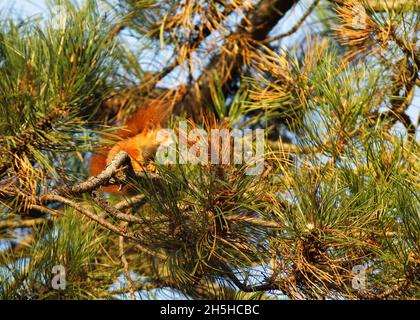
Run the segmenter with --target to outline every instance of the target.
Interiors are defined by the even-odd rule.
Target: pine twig
[[[317,6],[319,4],[320,0],[315,0],[311,5],[306,11],[304,14],[292,28],[288,31],[279,35],[265,39],[265,40],[261,42],[265,43],[270,43],[292,35],[293,34],[300,28],[309,16],[314,10]]]
[[[135,216],[123,213],[117,208],[101,197],[100,193],[96,191],[95,191],[93,192],[92,193],[94,202],[100,207],[105,210],[106,213],[111,215],[117,219],[122,221],[136,223],[141,224],[145,221]]]
[[[130,198],[126,199],[123,200],[114,205],[114,208],[118,210],[122,211],[129,208],[133,206],[139,205],[143,203],[144,203],[145,197],[144,195],[140,194],[141,195],[136,195]]]
[[[140,235],[127,232],[124,230],[115,226],[103,218],[84,208],[77,203],[71,200],[57,194],[51,193],[46,195],[41,199],[45,202],[60,202],[74,209],[78,212],[90,219],[96,222],[103,227],[117,234],[134,241],[138,242],[142,239]]]
[[[34,219],[29,219],[21,220],[23,219],[15,220],[10,220],[0,221],[0,230],[8,229],[25,228],[33,227],[47,223],[50,220],[47,220],[43,218],[36,218]]]
[[[127,282],[130,294],[130,298],[131,300],[135,300],[135,289],[133,283],[133,281],[130,274],[129,265],[125,255],[124,244],[124,238],[123,236],[119,236],[119,252],[120,258],[124,268],[124,272]],[[127,222],[126,222],[122,224],[122,228],[125,229],[127,228],[128,224]]]

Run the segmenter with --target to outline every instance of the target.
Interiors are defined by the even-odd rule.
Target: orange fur
[[[93,154],[90,161],[90,174],[91,176],[95,176],[102,172],[105,167],[107,163],[107,157],[102,154],[96,153],[98,154]]]
[[[161,101],[153,101],[146,107],[138,109],[125,123],[126,128],[117,130],[113,134],[124,139],[117,143],[112,147],[102,146],[92,157],[90,163],[90,175],[97,175],[103,171],[106,166],[115,156],[118,152],[123,151],[127,152],[131,159],[134,170],[139,172],[142,168],[142,164],[154,155],[159,145],[159,141],[156,140],[158,130],[163,127],[169,116],[172,110],[171,104],[165,103]],[[108,192],[116,192],[120,191],[119,186],[108,186],[101,189]]]
[[[123,137],[132,137],[144,131],[163,126],[170,114],[172,110],[171,106],[167,103],[163,103],[162,101],[153,101],[145,108],[139,108],[125,123],[126,128],[118,130],[114,133],[118,136]]]

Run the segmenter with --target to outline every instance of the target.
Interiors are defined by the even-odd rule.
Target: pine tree
[[[419,84],[419,2],[390,0],[219,0],[149,0],[81,1],[59,0],[49,1],[49,19],[16,17],[4,8],[0,20],[0,299],[133,299],[165,296],[208,299],[419,299],[420,252],[419,155],[415,99],[415,91]],[[175,163],[159,162],[155,147],[140,164],[124,150],[107,160],[108,166],[91,176],[89,167],[92,158],[121,143],[127,120],[140,109],[153,105],[164,105],[170,116],[167,126],[176,137],[167,152],[175,150]],[[210,129],[263,131],[263,168],[258,174],[249,174],[260,158],[251,158],[251,162],[234,162],[228,155],[226,162],[185,161],[179,147],[186,136],[188,148],[200,141],[210,147]],[[250,145],[249,153],[257,154],[258,137],[238,141]],[[221,144],[214,150],[226,156],[226,145]],[[187,136],[193,128],[203,136]]]

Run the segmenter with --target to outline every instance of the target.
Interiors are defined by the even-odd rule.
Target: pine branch
[[[271,30],[280,20],[299,0],[261,0],[249,14],[249,17],[244,18],[239,24],[237,30],[231,37],[239,39],[247,39],[257,47],[260,41],[263,41]],[[239,51],[236,55],[226,56],[222,51],[214,56],[203,72],[200,78],[196,82],[201,91],[197,94],[196,86],[191,86],[174,108],[175,113],[182,113],[182,110],[190,110],[189,115],[194,115],[196,111],[187,106],[195,105],[200,101],[210,101],[211,94],[210,85],[213,80],[212,74],[214,70],[218,70],[224,65],[230,66],[228,74],[224,74],[225,80],[232,80],[237,76],[242,66],[243,60]],[[162,71],[149,77],[155,84],[171,72],[174,68],[178,66],[178,59],[176,59]],[[203,36],[192,41],[190,48],[190,54],[196,50],[199,46],[212,31],[205,27],[202,31]],[[107,101],[107,109],[119,110],[121,105],[125,100],[117,96],[115,98]],[[131,96],[145,85],[150,86],[150,82],[128,90]],[[153,92],[148,92],[148,96],[157,96],[160,89],[155,87]],[[234,6],[228,10],[227,15],[234,10]],[[224,82],[222,85],[226,88]]]
[[[134,223],[143,224],[144,222],[143,220],[135,216],[127,214],[122,213],[117,207],[112,205],[107,201],[103,198],[101,196],[99,192],[94,191],[93,193],[92,191],[93,199],[95,202],[100,208],[104,209],[105,213],[112,216],[117,219],[126,222],[130,222]],[[132,205],[134,203],[132,202],[128,202]],[[102,215],[103,218],[107,217],[104,215]]]
[[[118,210],[123,211],[126,209],[139,205],[143,204],[145,201],[145,196],[141,194],[133,196],[131,198],[125,199],[118,203],[113,206]]]
[[[4,146],[0,149],[3,153],[12,154],[17,157],[24,153],[28,151],[28,147],[29,147],[37,143],[39,137],[38,134],[42,132],[49,133],[53,128],[53,122],[56,121],[66,115],[66,111],[63,109],[58,107],[53,109],[51,113],[39,119],[34,126],[22,132],[16,136],[16,142],[14,146],[8,150]],[[11,164],[6,162],[0,166],[0,178],[11,166]]]
[[[261,0],[247,19],[243,19],[239,25],[235,37],[239,39],[249,39],[251,43],[255,43],[254,46],[257,47],[260,41],[263,41],[272,29],[279,21],[299,0]],[[191,88],[185,99],[190,104],[195,105],[194,101],[200,100],[210,102],[211,100],[211,84],[213,80],[212,72],[220,70],[223,65],[229,66],[229,73],[223,75],[226,81],[234,79],[239,72],[243,62],[240,51],[236,54],[227,56],[222,52],[213,57],[202,75],[197,81],[200,91],[198,95],[195,91],[195,88]],[[220,84],[226,89],[225,83]]]
[[[306,11],[302,16],[290,30],[286,32],[273,37],[268,38],[261,42],[265,43],[269,43],[272,42],[277,41],[286,37],[290,36],[299,30],[300,28],[306,20],[313,12],[318,5],[320,1],[321,0],[315,0],[311,4]]]
[[[90,219],[96,222],[103,227],[115,233],[115,234],[123,236],[128,239],[133,240],[137,242],[143,238],[139,235],[128,232],[123,229],[112,224],[100,216],[85,208],[84,208],[77,203],[71,200],[57,194],[51,193],[42,197],[42,202],[57,202],[62,203],[72,208],[83,215]]]
[[[43,218],[37,218],[35,219],[27,219],[21,220],[23,219],[15,220],[10,220],[12,219],[0,221],[0,231],[8,229],[25,228],[35,227],[49,222],[47,220]]]
[[[408,5],[409,1],[413,1],[413,5],[415,4],[415,0],[361,0],[361,4],[365,6],[366,10],[376,12],[380,12],[392,10],[397,11],[399,11],[405,8],[409,8],[409,10],[412,10],[412,6]],[[343,5],[345,1],[339,0],[330,0],[330,2],[332,2],[338,5]]]
[[[420,61],[413,48],[408,47],[396,33],[396,32],[392,26],[389,33],[390,38],[394,40],[400,50],[402,51],[406,58],[406,65],[400,66],[402,80],[397,82],[397,87],[393,90],[393,94],[390,98],[390,107],[388,111],[372,117],[375,121],[376,119],[385,120],[390,120],[390,128],[399,120],[407,130],[410,137],[413,139],[416,133],[416,126],[405,112],[409,108],[414,97],[414,93],[419,76],[418,72],[420,69]],[[399,96],[399,92],[403,92],[402,96]]]
[[[135,300],[135,292],[136,292],[130,272],[129,264],[126,257],[125,253],[124,244],[124,237],[120,235],[119,240],[119,250],[120,258],[124,268],[124,271],[125,277],[127,281],[130,294],[130,298],[131,300]],[[122,228],[126,228],[128,225],[128,223],[124,223],[123,225],[122,223]]]
[[[66,195],[77,196],[82,194],[91,192],[97,189],[102,186],[110,185],[112,179],[118,180],[118,176],[124,175],[133,172],[131,165],[131,161],[129,155],[125,152],[119,152],[110,162],[106,167],[99,175],[90,177],[88,180],[77,185],[69,187],[63,187],[59,189],[55,190],[55,194],[60,195]],[[48,198],[48,195],[44,196],[44,197]]]

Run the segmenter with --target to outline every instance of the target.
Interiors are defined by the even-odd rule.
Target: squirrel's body
[[[107,156],[106,163],[108,163],[115,157],[118,152],[123,151],[127,152],[132,160],[132,166],[135,171],[139,171],[142,169],[142,165],[146,163],[147,160],[151,159],[155,155],[158,148],[163,141],[158,138],[158,135],[160,127],[155,127],[137,134],[133,137],[128,138],[123,140],[110,149]]]
[[[114,135],[123,139],[111,147],[102,147],[100,152],[95,153],[92,157],[90,164],[90,175],[98,175],[115,156],[118,152],[123,151],[127,152],[131,159],[132,164],[134,171],[140,171],[148,159],[152,158],[155,154],[157,149],[162,141],[158,137],[159,130],[163,127],[171,112],[171,104],[160,101],[155,101],[144,107],[138,109],[125,123],[125,128],[115,131]],[[119,190],[117,186],[111,186],[103,189],[106,191],[114,192]]]

